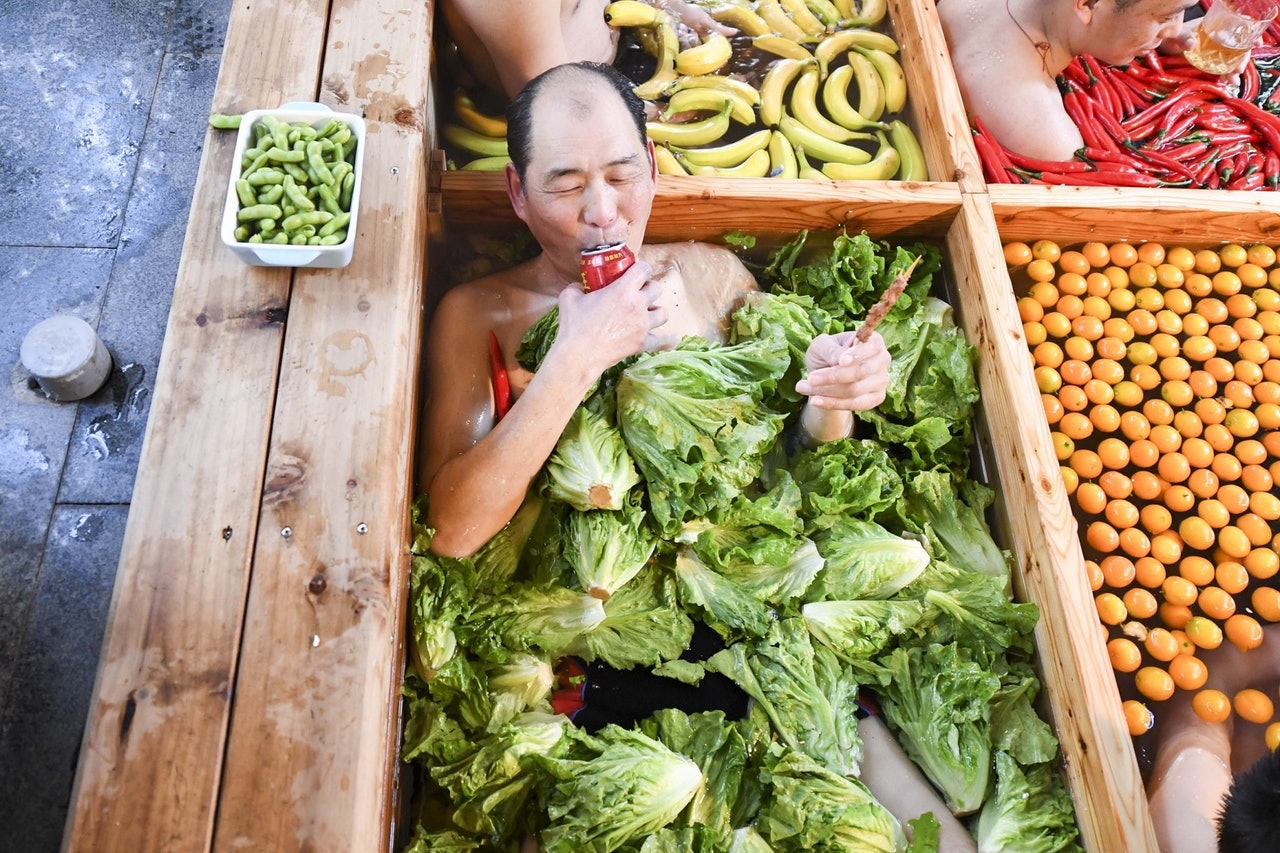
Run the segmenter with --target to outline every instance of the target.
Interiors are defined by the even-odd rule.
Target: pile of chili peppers
[[[1239,190],[1275,190],[1280,184],[1280,23],[1272,22],[1241,78],[1239,95],[1227,90],[1217,77],[1202,73],[1181,56],[1145,54],[1124,67],[1105,66],[1089,56],[1076,57],[1058,79],[1065,108],[1080,130],[1086,144],[1071,161],[1044,161],[1023,156],[1002,147],[975,118],[974,137],[986,180],[993,183],[1032,183],[1089,186],[1174,187]]]

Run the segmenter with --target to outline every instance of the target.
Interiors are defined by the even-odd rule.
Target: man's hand
[[[703,8],[681,0],[647,0],[651,5],[668,13],[676,23],[684,25],[703,37],[710,33],[718,33],[727,37],[737,34],[737,30],[718,22]]]
[[[873,408],[883,402],[888,387],[891,358],[880,335],[874,332],[865,342],[855,342],[855,332],[849,331],[834,335],[820,335],[813,340],[806,353],[807,378],[797,383],[796,390],[810,398],[811,405],[820,409],[856,412]]]
[[[597,374],[625,358],[650,349],[654,344],[653,331],[664,324],[668,318],[666,310],[655,304],[662,294],[662,284],[648,263],[638,259],[625,273],[607,287],[592,293],[585,293],[579,287],[568,286],[559,294],[559,328],[555,344],[570,347],[575,357],[599,366]]]

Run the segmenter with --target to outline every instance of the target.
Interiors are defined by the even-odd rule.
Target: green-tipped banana
[[[837,142],[847,142],[856,138],[872,139],[871,135],[857,133],[829,119],[821,113],[817,106],[818,84],[818,71],[816,66],[811,65],[804,69],[795,82],[790,99],[791,113],[806,127],[820,135]]]
[[[809,36],[820,38],[826,33],[826,26],[824,22],[814,15],[803,0],[779,0],[780,4],[795,24]]]
[[[677,54],[675,67],[679,75],[700,75],[713,73],[726,64],[732,56],[732,48],[728,38],[718,33],[709,34],[701,44],[681,51]]]
[[[885,111],[886,95],[883,80],[868,58],[856,50],[852,50],[846,55],[859,91],[859,99],[856,111],[865,118],[872,121],[878,121]]]
[[[727,103],[718,115],[696,121],[681,123],[656,122],[652,121],[646,123],[646,133],[654,142],[689,147],[708,145],[720,139],[727,131],[730,121],[731,107]]]
[[[914,132],[902,120],[894,120],[890,125],[890,139],[901,158],[901,167],[899,171],[899,179],[905,181],[923,181],[928,180],[927,164],[923,150]]]
[[[809,155],[826,162],[835,162],[856,165],[867,163],[872,159],[872,155],[864,149],[831,140],[812,131],[792,117],[784,110],[778,129],[786,135],[795,148],[802,149]]]
[[[805,153],[803,147],[795,147],[794,152],[797,162],[797,176],[802,179],[811,180],[818,180],[822,181],[827,180],[827,176],[817,169],[812,166]]]
[[[700,76],[683,76],[678,78],[665,92],[670,95],[689,89],[700,88],[722,89],[754,106],[759,104],[761,100],[760,91],[750,84],[735,78],[716,75],[702,75]]]
[[[829,29],[837,27],[840,23],[841,16],[839,11],[835,5],[831,0],[805,0],[806,4],[811,12],[821,20],[826,26]]]
[[[883,131],[878,131],[877,135],[880,144],[876,154],[869,162],[859,165],[828,161],[822,168],[823,174],[835,180],[890,180],[898,171],[901,163],[899,152],[890,144]]]
[[[447,123],[443,128],[442,133],[446,141],[457,147],[482,157],[509,156],[506,139],[483,135],[459,124]]]
[[[658,145],[654,148],[657,167],[660,175],[679,176],[686,176],[690,173],[680,164],[670,149],[663,145]]]
[[[856,47],[866,47],[882,50],[888,53],[896,53],[899,49],[897,43],[889,36],[869,29],[852,29],[834,33],[826,37],[815,46],[814,55],[818,62],[822,77],[826,77],[830,66],[841,54]]]
[[[507,123],[505,118],[491,116],[480,112],[468,94],[462,90],[458,90],[455,95],[454,102],[454,114],[462,125],[476,132],[486,136],[498,138],[505,138],[507,131]]]
[[[459,170],[482,171],[502,171],[506,165],[512,162],[510,156],[493,156],[474,159],[461,166]]]
[[[791,84],[805,68],[813,64],[812,56],[804,59],[782,59],[773,63],[763,78],[760,88],[761,99],[759,109],[760,122],[766,127],[773,128],[777,126],[782,115],[786,94]]]
[[[845,25],[874,26],[881,22],[887,13],[887,0],[863,0],[860,8],[841,23]]]
[[[856,47],[853,49],[866,57],[875,69],[883,82],[885,97],[885,112],[898,113],[904,108],[907,97],[907,86],[905,74],[899,62],[888,52],[873,48]]]
[[[784,134],[775,132],[771,135],[768,150],[771,159],[769,177],[795,178],[798,176],[798,163],[794,148]]]
[[[885,128],[883,123],[871,120],[862,115],[852,105],[848,98],[848,87],[854,76],[853,67],[843,64],[828,76],[822,87],[822,100],[828,114],[840,125],[850,130],[856,131],[868,128]]]
[[[773,32],[766,21],[750,8],[728,3],[709,10],[712,17],[718,22],[734,28],[744,35],[751,36],[763,35]]]
[[[745,125],[755,124],[756,116],[754,106],[736,93],[727,89],[713,88],[692,88],[678,91],[669,97],[667,107],[662,116],[664,121],[669,121],[673,115],[686,112],[720,112],[727,102],[731,108],[730,116],[733,120]]]
[[[810,51],[797,41],[786,37],[771,34],[752,38],[753,46],[759,50],[767,52],[783,58],[792,59],[812,59]]]
[[[677,79],[676,60],[680,50],[678,37],[670,16],[662,12],[654,27],[658,36],[659,50],[655,70],[649,80],[633,89],[634,93],[643,100],[656,100],[662,96],[668,86]]]
[[[771,138],[774,134],[772,130],[764,129],[747,135],[736,141],[715,147],[691,148],[672,147],[675,154],[696,165],[723,168],[740,164],[756,152],[767,148]]]
[[[767,176],[770,168],[770,157],[768,151],[763,148],[752,153],[743,162],[730,166],[706,166],[693,163],[678,151],[675,157],[689,170],[689,174],[696,176],[739,177],[749,177],[758,178]]]
[[[607,5],[604,10],[604,16],[606,23],[615,28],[628,27],[650,27],[656,24],[659,16],[667,14],[657,8],[639,0],[616,0]]]
[[[807,33],[794,23],[777,0],[759,0],[756,6],[756,12],[766,23],[772,32],[780,36],[799,41],[809,37]]]

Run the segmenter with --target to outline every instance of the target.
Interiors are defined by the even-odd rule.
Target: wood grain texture
[[[1202,245],[1215,245],[1232,241],[1276,243],[1280,238],[1280,200],[1274,192],[1224,191],[1160,188],[1155,189],[1075,187],[1000,184],[988,187],[996,223],[1003,240],[1052,239],[1064,245],[1091,240],[1140,242],[1150,240]]]
[[[211,130],[206,136],[127,525],[91,708],[81,750],[63,848],[75,851],[201,851],[209,848],[264,468],[284,320],[288,307],[290,270],[246,267],[222,246],[217,237],[235,135]],[[324,29],[324,4],[307,0],[238,4],[232,10],[213,108],[228,113],[313,97]]]
[[[1084,846],[1090,851],[1157,850],[1142,782],[1084,569],[1078,533],[1045,421],[988,196],[966,195],[958,219],[946,236],[946,249],[955,274],[960,323],[979,352],[978,370],[986,428],[990,436],[1004,512],[1013,534],[1016,563],[1015,593],[1040,607],[1041,617],[1035,633],[1040,666],[1053,723],[1060,740]]]
[[[431,5],[338,0],[332,8],[320,99],[337,110],[363,112],[368,123],[359,233],[351,265],[341,270],[298,270],[293,287],[245,626],[215,838],[217,850],[292,851],[374,851],[388,849],[393,826],[408,555],[408,524],[427,225],[426,113],[431,25]]]
[[[916,236],[941,233],[959,208],[960,192],[958,185],[945,183],[864,182],[661,176],[647,233],[654,242],[688,239],[713,239],[733,230],[792,234],[805,229],[825,230],[845,225],[886,235]],[[447,170],[440,175],[444,215],[449,227],[519,225],[510,205],[502,175]]]
[[[985,184],[943,31],[934,3],[930,0],[888,0],[889,15],[901,46],[899,59],[907,79],[908,98],[907,103],[912,125],[924,149],[931,179],[958,183],[963,192],[983,192]]]

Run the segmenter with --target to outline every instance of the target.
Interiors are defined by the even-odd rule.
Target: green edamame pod
[[[313,236],[308,239],[307,244],[309,245],[316,246],[321,245],[322,238],[318,236]]]
[[[273,244],[288,245],[289,243],[289,235],[283,231],[274,235],[268,242]]]
[[[346,228],[350,221],[350,213],[343,212],[336,215],[326,223],[321,226],[317,233],[320,237],[326,237]]]
[[[252,186],[261,186],[271,184],[282,184],[286,173],[276,168],[267,167],[259,169],[246,177],[241,176]]]
[[[335,180],[335,185],[340,186],[345,179],[347,175],[353,171],[352,165],[344,161],[336,164],[331,170]]]
[[[259,204],[248,207],[242,208],[237,215],[238,222],[246,222],[268,218],[277,219],[282,215],[282,211],[279,206],[272,204]]]
[[[275,218],[266,218],[258,220],[257,224],[259,233],[266,235],[270,235],[277,230],[277,222]]]
[[[234,230],[233,235],[236,241],[243,242],[249,240],[252,235],[251,229],[246,225],[240,225]]]
[[[333,214],[319,210],[300,212],[287,217],[280,223],[283,231],[290,232],[304,225],[322,226],[333,218]]]
[[[255,205],[259,203],[258,199],[255,195],[253,189],[248,180],[241,178],[236,181],[235,186],[236,194],[242,207],[247,207]]]
[[[209,125],[216,129],[228,130],[239,129],[242,116],[238,114],[231,115],[216,113],[212,113],[209,118]]]
[[[266,164],[268,160],[268,153],[264,153],[258,157],[248,166],[243,169],[241,176],[243,178],[249,178],[255,172]]]
[[[254,147],[245,150],[242,159],[241,164],[242,168],[246,166],[266,152],[262,149]]]
[[[309,239],[306,234],[300,231],[289,236],[289,243],[292,245],[306,245]]]
[[[319,238],[320,242],[320,245],[338,245],[344,242],[346,238],[346,230]]]
[[[310,178],[307,172],[296,164],[287,162],[281,164],[281,168],[288,174],[292,176],[297,183],[301,184],[306,184],[310,183]]]
[[[292,176],[286,175],[283,184],[283,193],[289,197],[295,208],[301,211],[309,211],[314,210],[316,206],[303,190],[301,190]]]
[[[341,127],[341,123],[337,119],[330,118],[316,131],[317,138],[322,138],[329,137]]]
[[[279,204],[285,193],[284,185],[280,184],[271,184],[260,193],[258,197],[258,202],[262,204]]]
[[[335,143],[346,145],[347,142],[351,140],[352,134],[349,126],[344,123],[340,129],[331,137]]]
[[[346,152],[344,146],[339,143],[335,143],[333,149],[334,161],[338,163],[343,163],[346,159]]]
[[[264,240],[261,234],[256,233],[251,235],[246,242],[253,243],[263,243]]]
[[[262,119],[263,124],[267,127],[271,134],[276,147],[285,150],[289,149],[288,134],[288,128],[280,122],[274,117],[266,114]]]
[[[303,162],[308,158],[304,152],[279,147],[270,149],[266,152],[266,156],[274,162],[283,163],[298,163]]]
[[[352,205],[352,201],[355,179],[354,172],[350,172],[344,179],[342,185],[342,190],[339,201],[341,206],[345,210],[350,210]]]
[[[321,207],[336,216],[342,213],[337,197],[331,188],[323,184],[321,184],[316,187],[318,193]]]
[[[315,174],[319,181],[331,186],[334,182],[333,176],[323,159],[319,143],[314,141],[307,144],[306,151],[306,159],[311,172]]]

